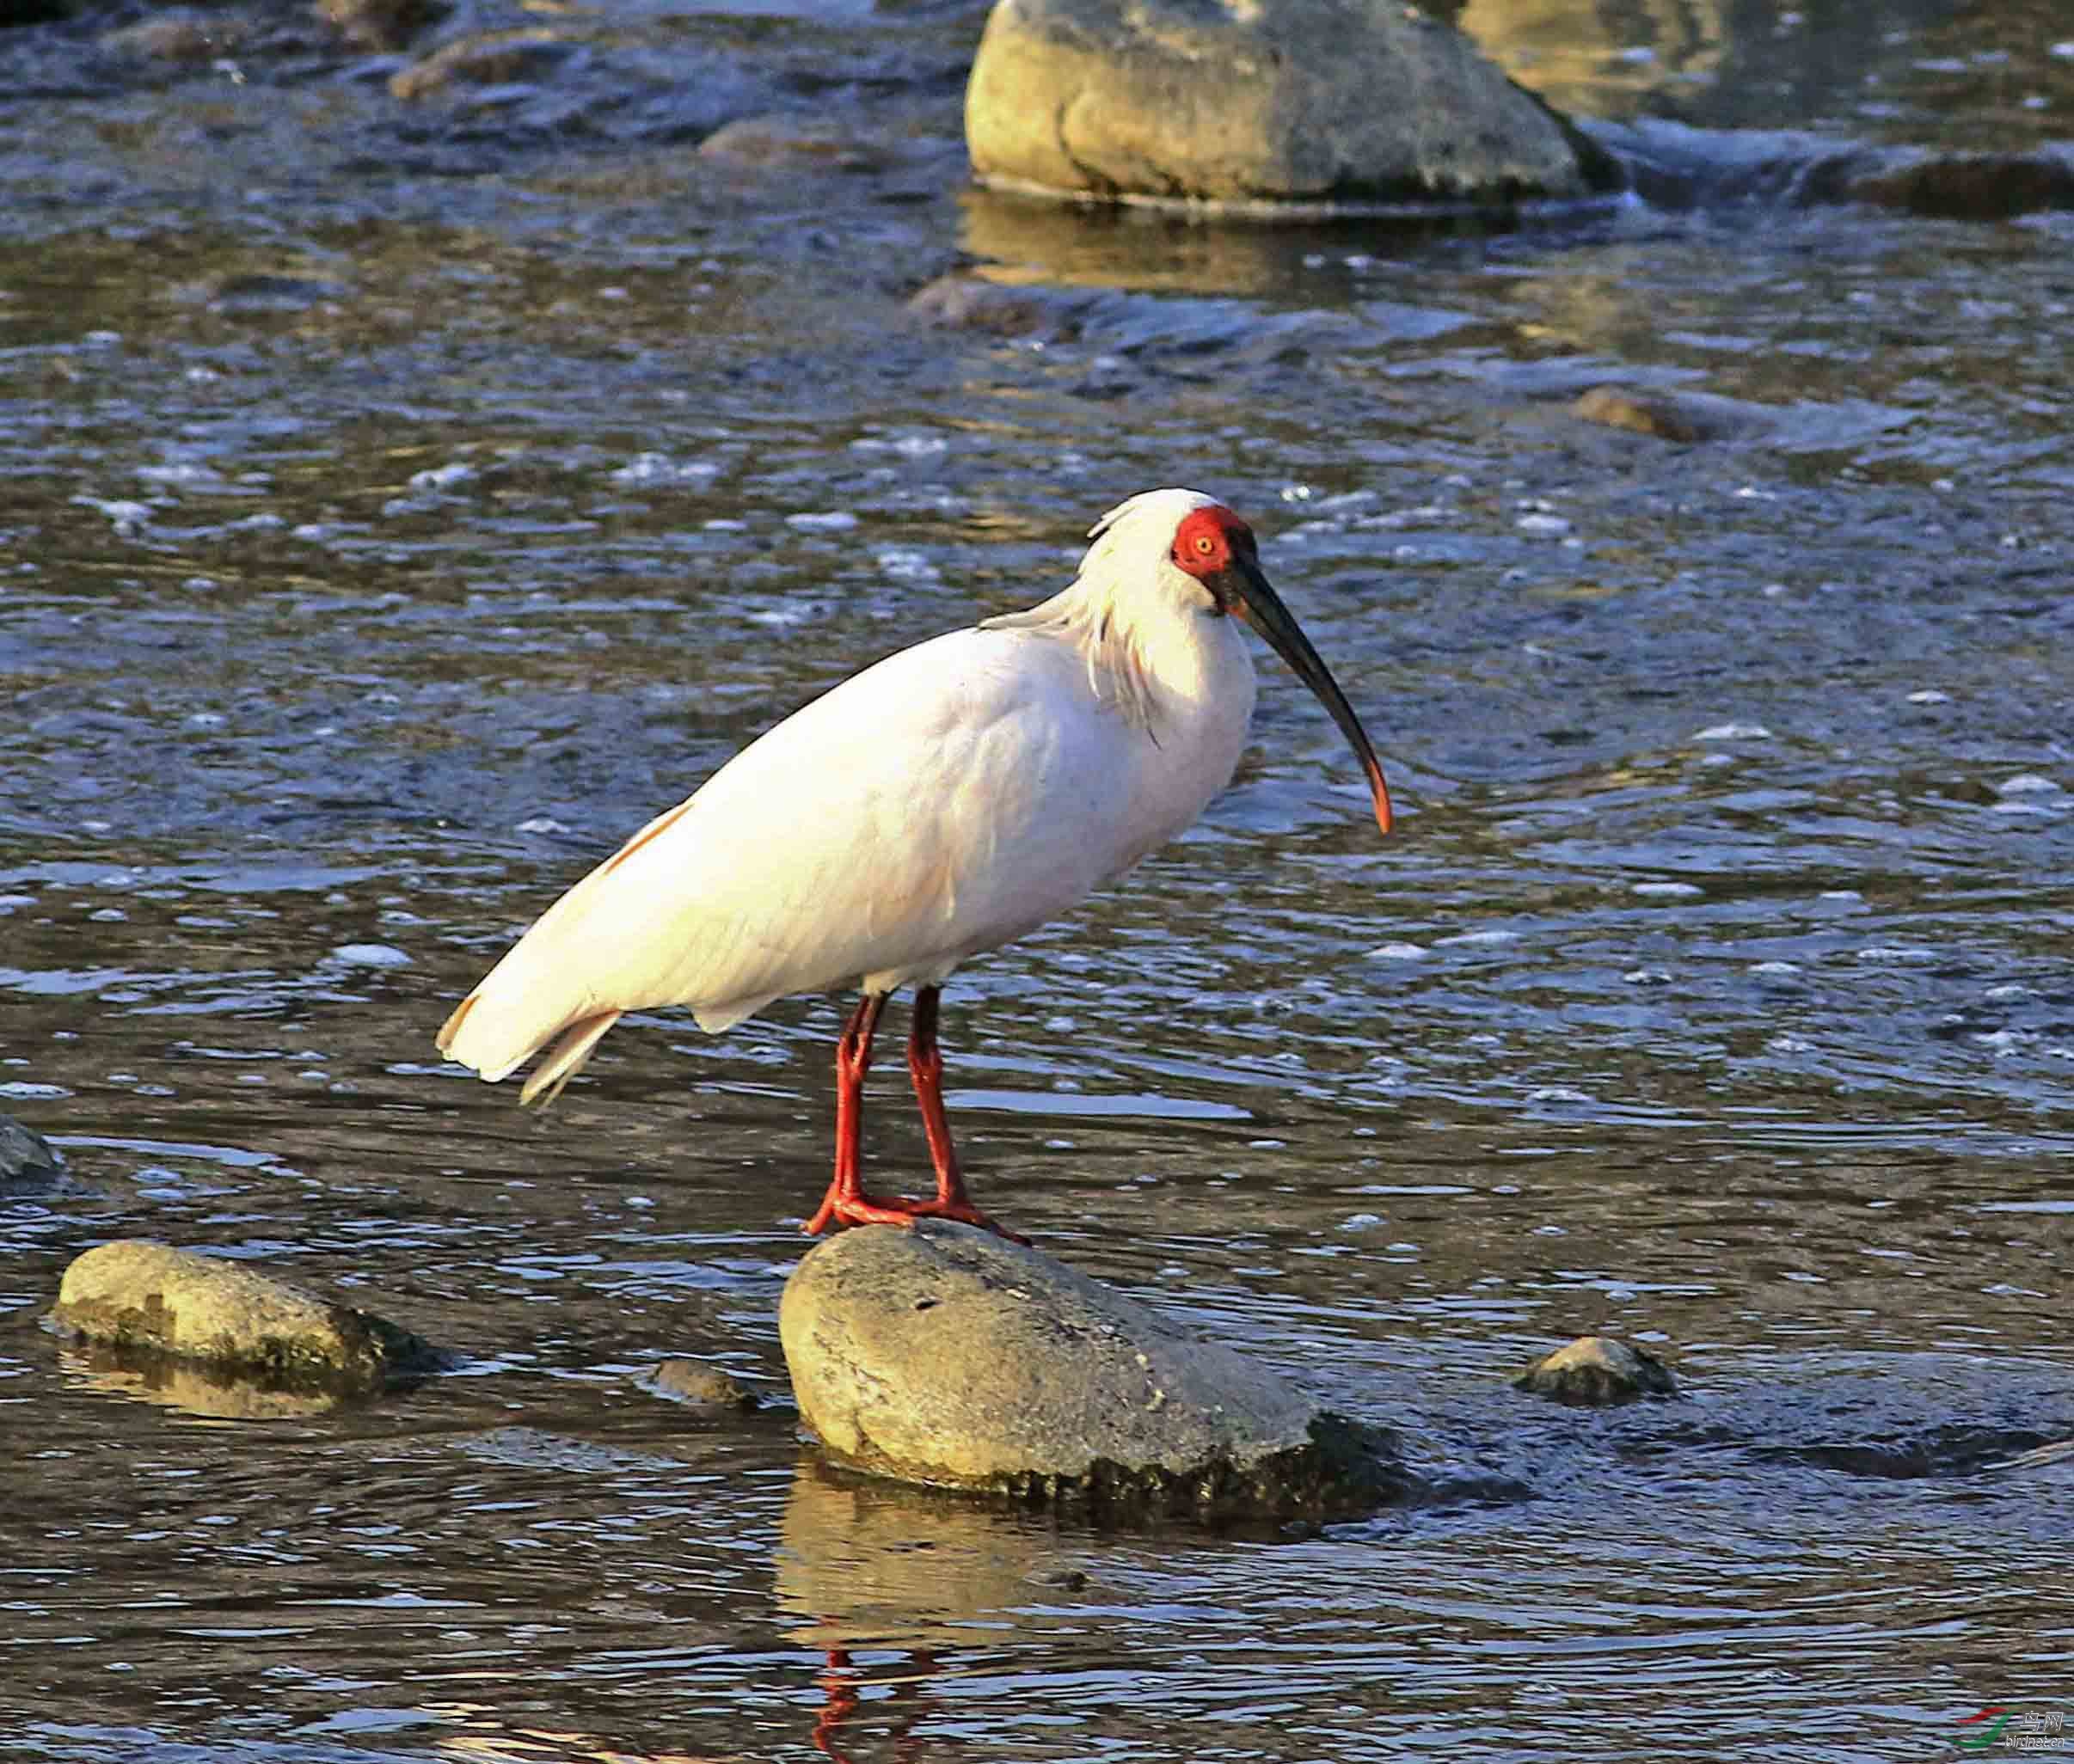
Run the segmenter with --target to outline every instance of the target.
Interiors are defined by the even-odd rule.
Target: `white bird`
[[[494,1083],[545,1050],[520,1099],[550,1101],[626,1011],[686,1004],[705,1031],[722,1032],[784,995],[862,986],[837,1050],[835,1173],[806,1229],[942,1216],[999,1230],[968,1197],[945,1114],[936,1030],[941,986],[963,961],[1029,933],[1117,877],[1192,824],[1236,771],[1256,695],[1254,667],[1237,622],[1256,628],[1317,695],[1355,748],[1384,833],[1392,820],[1386,785],[1369,739],[1333,677],[1261,570],[1250,528],[1213,498],[1182,488],[1135,495],[1104,517],[1071,585],[1034,608],[932,639],[877,662],[780,723],[725,763],[692,796],[647,824],[552,905],[451,1014],[436,1039],[441,1050]],[[917,988],[908,1060],[936,1173],[936,1197],[922,1201],[873,1199],[861,1185],[861,1093],[879,1016],[891,993]]]

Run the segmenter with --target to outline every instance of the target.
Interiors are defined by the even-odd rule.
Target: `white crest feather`
[[[1163,567],[1179,594],[1200,592],[1167,559],[1179,523],[1194,509],[1217,505],[1216,498],[1185,488],[1168,488],[1138,493],[1108,511],[1089,530],[1090,544],[1072,585],[1034,608],[982,621],[983,629],[1024,628],[1042,631],[1074,644],[1085,656],[1089,689],[1102,701],[1114,704],[1130,722],[1151,732],[1154,705],[1139,628],[1151,608],[1138,603],[1149,582],[1159,582]]]

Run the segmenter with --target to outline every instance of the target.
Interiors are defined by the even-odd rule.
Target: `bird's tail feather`
[[[556,994],[537,971],[538,964],[516,960],[529,951],[525,939],[457,1006],[435,1038],[439,1050],[493,1083],[502,1080],[543,1049],[549,1050],[539,1068],[530,1076],[521,1093],[521,1104],[549,1103],[587,1060],[599,1040],[623,1014],[621,1008],[599,1010],[580,996]]]
[[[553,1102],[569,1079],[585,1065],[599,1040],[619,1020],[623,1012],[614,1009],[581,1019],[568,1027],[527,1081],[520,1093],[521,1105],[537,1104],[543,1108]]]

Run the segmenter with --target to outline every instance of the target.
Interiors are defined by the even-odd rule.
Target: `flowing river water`
[[[1518,228],[1267,230],[1052,211],[965,187],[956,105],[979,7],[610,15],[559,61],[414,104],[302,20],[200,64],[138,63],[77,23],[0,36],[0,1104],[64,1149],[66,1179],[0,1203],[0,1756],[57,1761],[1273,1760],[1943,1756],[1985,1708],[2074,1728],[2074,1483],[2034,1449],[2074,1435],[2074,621],[2069,215],[1966,222],[1746,197],[1671,211],[1634,201]],[[1082,913],[965,971],[946,997],[953,1106],[980,1200],[1053,1253],[1271,1363],[1347,1413],[1396,1427],[1419,1469],[1525,1488],[1285,1537],[1110,1533],[826,1478],[798,1442],[776,1342],[775,1303],[826,1175],[837,999],[791,1000],[719,1039],[668,1014],[629,1022],[543,1118],[439,1061],[432,1033],[509,937],[610,846],[782,714],[887,650],[1052,592],[1095,516],[1131,491],[1172,482],[1230,499],[1384,751],[1402,822],[1382,842],[1338,732],[1266,652],[1254,755],[1199,828]],[[2074,137],[2074,46],[2050,9],[1692,7],[1560,63],[1562,102],[1832,138],[2020,149]],[[457,1351],[458,1370],[374,1405],[241,1417],[236,1393],[100,1364],[40,1326],[69,1258],[124,1234],[209,1247],[354,1296]],[[1672,1363],[1684,1394],[1617,1413],[1549,1408],[1505,1377],[1556,1341],[1603,1329]],[[1718,438],[1684,444],[1582,420],[1574,399],[1602,384],[1740,400]],[[641,1375],[673,1354],[727,1366],[771,1400],[724,1421],[664,1400]],[[893,1186],[927,1168],[895,1057],[874,1081],[868,1156]],[[944,325],[907,303],[953,269],[994,303]],[[700,151],[720,121],[785,113],[756,151]]]

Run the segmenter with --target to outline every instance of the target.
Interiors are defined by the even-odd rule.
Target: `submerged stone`
[[[1646,1396],[1674,1396],[1676,1385],[1670,1370],[1652,1355],[1616,1338],[1589,1336],[1577,1338],[1539,1359],[1513,1381],[1522,1390],[1577,1406],[1612,1406],[1634,1401]]]
[[[752,1411],[760,1406],[758,1393],[723,1369],[702,1361],[674,1357],[659,1363],[647,1381],[656,1391],[692,1407],[720,1410]]]
[[[1525,198],[1579,199],[1619,185],[1611,159],[1544,103],[1507,79],[1460,31],[1396,0],[1279,0],[1271,8],[1224,0],[997,0],[976,54],[966,95],[966,141],[974,174],[983,183],[1088,198],[1249,205],[1508,203]]]
[[[43,1136],[9,1115],[0,1114],[0,1191],[45,1188],[63,1175],[63,1162],[58,1154]]]
[[[933,327],[1005,337],[1039,335],[1063,339],[1076,334],[1080,319],[1099,302],[1100,297],[1084,290],[1002,285],[975,276],[954,273],[936,278],[916,291],[907,301],[907,310]]]
[[[1846,199],[1937,218],[1967,221],[2003,220],[2032,213],[2074,209],[2074,149],[2054,143],[2028,154],[1930,154],[1915,161],[1871,169],[1848,181]]]
[[[389,83],[392,96],[412,102],[459,88],[531,84],[549,78],[580,52],[578,45],[563,33],[548,27],[483,34],[452,40],[392,75]]]
[[[808,1253],[787,1284],[780,1311],[781,1338],[802,1416],[835,1461],[878,1476],[1138,1516],[1176,1512],[1224,1520],[1321,1516],[1373,1510],[1409,1486],[1385,1435],[1331,1414],[1275,1375],[1219,1344],[1200,1340],[1157,1314],[1035,1250],[967,1227],[932,1221],[911,1229],[883,1226],[847,1229]]]
[[[801,113],[773,113],[739,118],[723,125],[702,142],[696,152],[702,160],[723,162],[745,169],[825,169],[853,172],[882,169],[889,156],[883,150],[857,138],[856,129],[825,116]]]
[[[412,38],[442,15],[445,9],[435,0],[316,0],[316,13],[352,44],[378,51],[391,51],[402,48]]]
[[[1571,404],[1572,413],[1581,420],[1681,444],[1752,438],[1776,426],[1776,413],[1764,407],[1715,395],[1682,390],[1643,389],[1603,383],[1587,389]]]
[[[373,1389],[437,1369],[439,1357],[417,1336],[378,1316],[325,1300],[242,1263],[154,1242],[120,1240],[84,1253],[67,1267],[50,1321],[59,1330],[135,1355],[166,1356],[229,1369],[276,1385]]]

